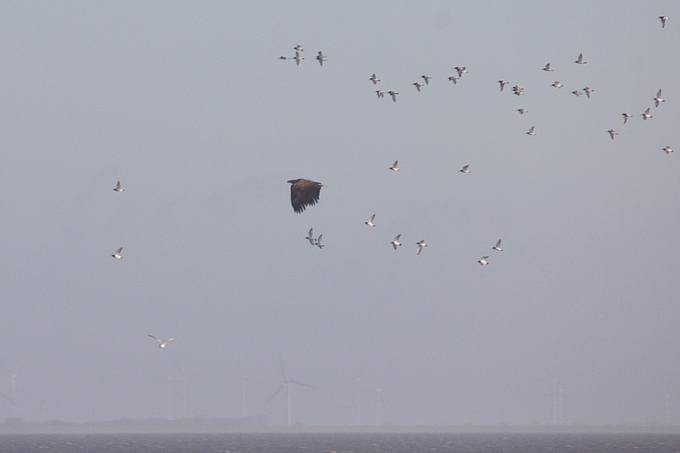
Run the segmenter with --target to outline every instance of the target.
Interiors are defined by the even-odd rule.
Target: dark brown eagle
[[[300,179],[302,178],[286,181],[291,184],[291,203],[293,208],[296,213],[301,213],[305,210],[307,206],[313,206],[318,202],[321,188],[325,186],[324,184],[306,179]]]

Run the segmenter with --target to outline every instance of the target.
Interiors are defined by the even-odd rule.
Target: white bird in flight
[[[383,98],[385,93],[385,91],[381,90],[376,90],[376,95],[377,93],[378,98]]]
[[[400,94],[399,93],[392,90],[391,89],[388,93],[392,98],[395,103],[396,101],[396,96]]]
[[[159,348],[164,349],[167,345],[167,344],[175,339],[176,338],[170,338],[166,341],[164,342],[160,339],[156,337],[153,335],[149,334],[148,336],[154,339],[158,342],[159,346]]]
[[[469,169],[469,165],[465,165],[461,170],[459,170],[460,172],[465,173],[470,173]]]
[[[593,89],[588,86],[587,86],[583,88],[583,90],[588,98],[590,98],[590,94],[595,91]]]
[[[549,63],[547,63],[544,68],[541,69],[544,71],[551,72],[554,70],[552,69],[551,68],[551,64]]]
[[[398,160],[396,160],[389,168],[390,170],[395,171],[395,172],[400,170],[400,168],[398,168]]]
[[[504,90],[504,86],[508,84],[510,82],[503,80],[499,80],[498,82],[500,86],[500,91],[502,92]]]
[[[556,88],[562,88],[563,85],[558,81],[556,81],[550,85]]]
[[[529,130],[526,134],[531,136],[535,136],[537,134],[534,131],[535,127],[533,125]]]
[[[419,92],[421,91],[421,87],[424,86],[422,83],[418,82],[415,82],[411,84],[414,85],[418,91]]]
[[[398,234],[391,243],[393,246],[394,250],[397,250],[397,246],[398,247],[402,245],[399,241],[401,234]]]
[[[614,136],[619,134],[618,133],[616,130],[612,129],[611,129],[607,131],[610,135],[611,139],[614,140]]]
[[[583,54],[581,53],[575,61],[575,63],[580,64],[587,64],[587,62],[583,60]]]
[[[427,245],[424,240],[420,240],[420,241],[416,243],[417,247],[416,254],[419,255],[423,248],[426,247],[427,247]]]
[[[293,49],[300,52],[304,51],[304,48],[300,45],[296,45]]]
[[[375,227],[375,224],[373,222],[374,219],[376,214],[372,214],[369,219],[365,222],[364,223],[370,227]]]
[[[308,240],[311,245],[316,245],[316,240],[313,236],[313,228],[310,228],[308,235],[305,239]]]
[[[667,146],[662,149],[662,150],[666,152],[668,154],[669,154],[674,151],[673,150],[670,146]]]
[[[626,124],[628,119],[632,117],[632,115],[628,113],[622,113],[623,120],[623,124]]]
[[[655,102],[655,107],[658,107],[660,103],[664,102],[666,101],[662,98],[661,97],[661,89],[659,89],[656,95],[653,99]]]
[[[663,29],[664,27],[665,29],[665,25],[666,21],[670,18],[667,16],[659,16],[658,18],[660,21]]]
[[[459,79],[463,74],[467,73],[466,67],[462,66],[458,66],[453,68],[457,71]]]
[[[452,82],[454,84],[456,84],[458,79],[454,76],[450,76],[449,78],[448,76],[448,80]]]
[[[305,59],[304,57],[301,57],[300,53],[297,51],[296,51],[294,59],[296,61],[296,65],[299,65],[301,61]]]
[[[489,256],[483,256],[479,261],[478,259],[478,263],[480,263],[480,265],[488,265],[487,258],[488,260]]]
[[[650,113],[650,108],[647,108],[644,113],[641,114],[641,115],[643,118],[643,120],[646,120],[653,117]]]
[[[322,234],[320,234],[318,238],[317,237],[315,246],[316,244],[322,250],[325,245],[321,243],[322,238]]]
[[[499,239],[496,243],[496,245],[491,249],[498,251],[503,251],[503,249],[501,247],[501,239]]]
[[[423,78],[425,82],[426,85],[430,84],[429,83],[429,81],[432,77],[428,75],[422,75],[421,78]]]
[[[528,112],[528,110],[521,108],[516,110],[520,115],[524,115],[523,114]]]
[[[381,81],[381,79],[378,79],[375,73],[373,73],[371,77],[369,79],[374,85],[378,83],[377,82]]]
[[[320,64],[320,66],[323,66],[323,62],[327,60],[326,56],[323,55],[322,51],[319,51],[316,57],[316,60],[318,60]]]
[[[113,257],[117,259],[123,259],[123,258],[121,254],[122,250],[122,246],[121,248],[117,249],[113,255],[110,255]]]
[[[111,189],[114,191],[121,192],[125,190],[125,189],[121,187],[121,185],[120,181],[118,181],[114,189]]]
[[[582,92],[578,90],[575,90],[571,92],[573,94],[578,97],[582,95],[583,94]]]
[[[280,56],[279,59],[283,60],[287,60],[291,59],[291,57],[285,56]]]

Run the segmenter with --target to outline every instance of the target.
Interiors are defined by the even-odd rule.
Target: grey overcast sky
[[[154,417],[267,415],[274,425],[287,422],[284,393],[268,401],[283,381],[279,359],[283,359],[286,377],[315,387],[292,387],[292,420],[304,424],[680,424],[680,239],[680,87],[680,3],[669,1],[431,2],[0,2],[0,228],[2,232],[0,346],[0,416],[77,421]],[[291,210],[288,180],[301,177],[325,183],[319,204],[298,215]],[[302,64],[284,60],[298,43],[305,48]],[[311,227],[326,245],[322,251],[304,239]],[[398,101],[377,98],[375,89],[399,91]],[[162,351],[148,335],[177,338]],[[459,65],[469,70],[455,85],[447,80]],[[412,86],[424,73],[433,77],[420,93]],[[399,233],[404,245],[395,252],[389,242]],[[430,245],[417,257],[415,243],[422,238]],[[591,99],[570,92],[592,86]],[[656,109],[652,100],[659,88],[665,101]],[[322,68],[314,58],[320,49],[328,57]],[[654,117],[644,122],[640,114],[649,106]],[[524,96],[513,96],[511,86],[523,86]],[[374,71],[382,81],[375,87],[368,79]],[[375,229],[362,224],[375,212]],[[502,237],[503,252],[490,249]],[[124,260],[110,258],[122,246]],[[662,30],[658,15],[671,16]],[[126,192],[111,191],[119,179]],[[387,169],[398,158],[401,172]],[[624,126],[621,112],[634,115]],[[587,65],[573,63],[582,52]],[[502,93],[496,81],[510,81]],[[489,254],[488,267],[476,262]],[[667,156],[665,145],[679,150]]]

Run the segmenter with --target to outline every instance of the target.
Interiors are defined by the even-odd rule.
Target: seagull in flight
[[[556,88],[562,88],[563,85],[558,81],[556,81],[550,85]]]
[[[429,80],[433,77],[426,75],[422,75],[421,78],[423,78],[425,82],[426,85],[429,85]]]
[[[623,120],[623,124],[626,124],[628,119],[632,117],[632,115],[628,113],[622,113]]]
[[[364,223],[370,227],[375,227],[375,224],[373,222],[374,219],[376,214],[372,214],[369,219],[365,222]]]
[[[399,241],[401,234],[398,234],[391,243],[393,246],[394,250],[397,250],[397,246],[398,247],[402,245]]]
[[[381,90],[376,90],[376,95],[377,93],[378,98],[383,98],[385,94],[385,91]]]
[[[668,154],[669,154],[674,151],[673,150],[670,146],[667,146],[662,149],[662,150],[666,152]]]
[[[158,342],[159,346],[159,348],[164,349],[167,345],[167,344],[175,339],[176,338],[170,338],[166,341],[164,342],[160,339],[154,336],[149,334],[148,336],[154,339]]]
[[[396,160],[389,169],[396,172],[396,171],[400,171],[400,168],[398,166],[398,160]]]
[[[117,249],[113,255],[110,255],[113,257],[117,259],[123,259],[123,256],[121,254],[122,250],[122,246],[121,248]]]
[[[418,91],[419,93],[421,88],[423,86],[424,86],[422,83],[418,82],[415,82],[411,84],[414,85]]]
[[[119,180],[116,184],[115,188],[111,190],[118,192],[123,192],[125,189],[121,187],[121,184]]]
[[[458,79],[454,76],[450,76],[449,78],[448,76],[448,80],[452,82],[454,84],[456,84]]]
[[[427,245],[424,240],[420,240],[420,241],[416,243],[417,247],[416,254],[419,255],[423,248],[426,247],[427,247]]]
[[[547,72],[551,72],[554,70],[552,69],[551,68],[551,64],[549,63],[547,63],[543,69],[542,67],[542,70]]]
[[[395,103],[396,101],[396,96],[400,94],[399,93],[392,90],[391,89],[388,93],[392,98]]]
[[[590,94],[595,91],[593,89],[588,86],[587,86],[583,88],[583,90],[588,98],[590,98]]]
[[[655,98],[652,99],[655,101],[655,107],[658,107],[660,103],[664,102],[666,101],[662,98],[661,97],[661,89],[659,89],[657,93]]]
[[[647,108],[644,113],[641,114],[643,120],[646,120],[653,117],[650,113],[650,108]]]
[[[670,18],[667,16],[659,16],[658,19],[660,20],[662,28],[665,28],[665,25],[666,21]]]
[[[320,64],[320,66],[323,66],[323,62],[327,60],[326,56],[323,55],[322,51],[319,51],[316,57],[316,60],[318,60]]]
[[[491,249],[498,251],[503,251],[503,249],[501,247],[501,239],[499,239],[496,243],[496,245]]]
[[[612,129],[611,129],[607,131],[610,135],[611,139],[614,140],[614,136],[619,134],[618,133],[616,130]]]
[[[500,86],[500,91],[502,92],[504,88],[504,86],[508,84],[510,82],[503,80],[499,80],[498,82]]]
[[[465,173],[470,173],[469,169],[469,165],[465,165],[461,170],[459,170],[460,172]]]
[[[483,266],[484,265],[488,265],[487,258],[488,260],[489,256],[483,256],[479,261],[478,259],[478,263]]]
[[[311,245],[316,245],[316,240],[313,236],[313,228],[310,228],[308,235],[305,239],[308,240]]]
[[[459,79],[461,77],[462,77],[463,74],[467,73],[466,67],[462,66],[457,66],[453,68],[457,71]]]
[[[583,60],[583,54],[581,53],[575,61],[575,63],[580,64],[587,64],[587,62]]]
[[[299,65],[301,61],[305,59],[304,57],[301,57],[299,52],[297,51],[296,51],[294,59],[296,61],[296,65]]]
[[[517,112],[521,115],[522,115],[528,112],[528,110],[521,108],[516,110],[518,111]]]
[[[316,244],[322,250],[325,245],[321,243],[322,238],[322,234],[320,234],[318,238],[317,237],[315,246]]]
[[[375,73],[373,73],[369,80],[373,82],[374,85],[378,83],[377,82],[381,81],[381,79],[378,79]]]
[[[534,131],[535,127],[533,125],[529,130],[526,134],[531,136],[535,136],[537,134]]]

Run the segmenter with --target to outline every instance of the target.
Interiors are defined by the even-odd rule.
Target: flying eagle
[[[318,202],[321,188],[325,186],[324,184],[306,179],[300,179],[302,178],[286,181],[291,184],[291,203],[293,208],[296,213],[301,213],[305,210],[307,206],[313,206]]]

